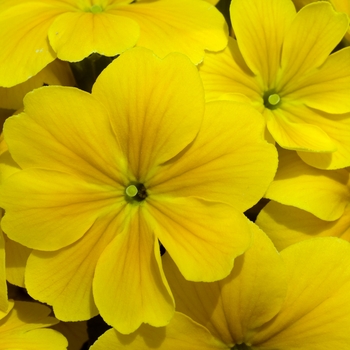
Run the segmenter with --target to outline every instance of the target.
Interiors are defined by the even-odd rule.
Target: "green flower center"
[[[266,91],[263,97],[265,107],[269,109],[274,109],[278,108],[281,102],[281,97],[274,91]]]
[[[103,8],[99,5],[94,5],[90,7],[89,11],[94,14],[103,12]]]
[[[136,201],[139,202],[145,200],[148,195],[146,189],[144,185],[140,183],[135,183],[137,184],[131,184],[126,187],[125,192],[126,199],[130,202]]]

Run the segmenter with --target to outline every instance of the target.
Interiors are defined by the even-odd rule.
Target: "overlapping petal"
[[[33,251],[28,260],[25,277],[26,287],[31,295],[36,299],[54,306],[53,307],[57,318],[66,321],[72,321],[85,320],[97,315],[98,312],[96,308],[92,291],[92,284],[97,262],[103,251],[112,240],[116,234],[120,233],[123,229],[124,212],[120,213],[112,213],[107,216],[99,218],[80,240],[69,246],[55,252],[41,251]]]
[[[308,165],[301,161],[295,152],[279,149],[279,166],[274,180],[268,189],[265,196],[268,198],[283,204],[299,208],[309,212],[323,220],[336,220],[342,215],[350,199],[350,195],[348,186],[349,176],[349,172],[343,169],[330,171],[316,169]]]
[[[124,228],[105,249],[98,261],[95,272],[93,286],[95,302],[104,320],[123,334],[127,334],[133,332],[144,322],[156,327],[164,326],[168,324],[174,313],[174,302],[168,285],[163,273],[160,258],[159,244],[150,227],[148,218],[144,212],[148,210],[142,206],[133,206]]]
[[[306,163],[314,167],[321,169],[330,169],[328,170],[344,168],[350,165],[350,119],[350,113],[340,114],[341,115],[330,114],[310,109],[304,108],[299,108],[298,117],[312,119],[313,122],[319,124],[322,128],[332,140],[332,142],[336,145],[337,149],[336,151],[329,154],[325,153],[318,153],[298,152],[299,157]]]
[[[121,149],[128,159],[131,172],[137,181],[144,182],[153,174],[154,167],[168,160],[184,149],[195,138],[202,122],[204,110],[204,100],[203,91],[196,67],[183,55],[173,54],[163,60],[157,59],[151,51],[139,48],[125,53],[105,69],[99,77],[93,88],[92,95],[106,106],[111,117],[111,122]],[[113,80],[113,90],[109,87]],[[134,74],[129,74],[131,69]]]
[[[323,65],[311,74],[299,79],[297,79],[285,87],[284,94],[289,94],[288,99],[292,99],[305,106],[329,113],[339,114],[350,112],[350,101],[349,97],[350,91],[350,76],[349,71],[350,51],[350,47],[339,51],[329,56]]]
[[[138,41],[140,34],[140,30],[139,26],[134,20],[115,14],[111,13],[106,9],[99,13],[77,11],[64,13],[57,17],[48,30],[48,36],[51,47],[57,53],[57,57],[63,60],[73,62],[80,61],[91,54],[95,52],[105,56],[115,56],[134,46]]]
[[[180,313],[175,313],[170,326],[161,328],[156,328],[146,325],[142,325],[135,333],[128,335],[123,335],[112,329],[106,332],[91,346],[91,350],[104,350],[109,348],[118,349],[138,349],[138,350],[154,348],[165,350],[221,350],[228,350],[227,346],[212,336],[205,328],[194,322],[188,317]]]
[[[0,311],[5,313],[8,309],[9,305],[8,300],[7,289],[6,276],[5,251],[5,242],[3,233],[1,229],[0,230]],[[0,210],[0,213],[2,217],[2,210]]]
[[[283,73],[278,85],[279,89],[283,89],[286,84],[292,84],[291,81],[295,82],[300,77],[306,75],[316,68],[318,68],[324,63],[331,52],[343,37],[349,25],[347,16],[341,13],[337,13],[328,2],[324,1],[311,4],[302,8],[298,13],[285,36],[283,44],[282,56],[280,62]],[[291,4],[293,2],[287,1]],[[297,40],[302,38],[304,40]]]
[[[40,2],[42,3],[24,1],[16,2],[15,7],[13,1],[8,4],[2,4],[2,12],[0,18],[0,34],[2,47],[0,57],[0,86],[9,87],[16,85],[25,81],[36,75],[40,71],[48,64],[54,60],[56,56],[47,39],[47,33],[49,28],[56,16],[57,16],[71,7],[66,2],[61,2],[59,7],[53,6],[52,2]],[[22,58],[25,57],[25,65]]]
[[[288,273],[289,286],[286,297],[281,309],[276,317],[260,329],[252,341],[255,347],[274,349],[296,349],[304,348],[310,350],[331,349],[346,349],[350,341],[350,335],[348,331],[350,324],[350,307],[349,298],[350,276],[350,244],[342,239],[328,237],[308,240],[291,246],[280,252]]]
[[[339,237],[350,242],[350,209],[348,204],[343,214],[338,220],[332,221],[324,221],[309,213],[300,209],[280,204],[276,202],[270,202],[260,212],[256,221],[257,225],[264,230],[273,242],[277,249],[281,250],[295,243],[316,237],[327,237],[325,236]]]
[[[81,238],[94,224],[97,218],[108,210],[118,210],[124,200],[122,189],[118,191],[112,188],[103,189],[83,181],[75,176],[59,172],[37,169],[28,169],[16,173],[7,179],[3,184],[0,199],[0,206],[5,209],[6,213],[2,221],[2,227],[10,238],[30,248],[51,251],[67,246]]]
[[[194,281],[212,281],[221,279],[227,276],[232,269],[235,257],[242,254],[249,247],[251,236],[247,220],[242,213],[237,211],[233,208],[224,204],[204,201],[191,198],[177,198],[159,195],[155,200],[149,200],[148,210],[150,215],[148,219],[153,225],[155,234],[175,261],[181,272],[185,278]]]
[[[135,20],[141,28],[141,34],[136,46],[146,47],[155,52],[157,56],[163,57],[172,52],[181,52],[190,58],[193,63],[198,64],[203,60],[205,50],[212,51],[218,51],[225,48],[227,44],[228,30],[225,20],[221,13],[213,6],[206,1],[198,0],[163,0],[159,1],[153,1],[136,3],[116,10],[117,13]]]
[[[8,238],[7,235],[4,235],[6,256],[6,278],[8,282],[16,286],[20,287],[25,288],[24,279],[26,263],[29,256],[32,250]]]
[[[194,283],[185,281],[170,258],[167,254],[163,257],[164,269],[175,298],[177,310],[188,315],[195,321],[207,327],[212,334],[229,346],[242,343],[250,338],[254,329],[261,326],[275,316],[282,304],[287,290],[286,277],[282,260],[271,242],[261,230],[251,223],[251,228],[254,233],[252,245],[243,256],[239,257],[235,260],[235,265],[230,275],[223,280],[213,283]]]
[[[181,154],[168,162],[160,166],[156,175],[149,180],[149,186],[154,195],[163,194],[179,197],[194,197],[217,202],[225,203],[242,212],[253,206],[263,195],[274,177],[277,166],[277,156],[275,148],[263,140],[264,122],[260,114],[247,104],[224,101],[207,103],[203,123],[200,131],[193,143]]]
[[[268,130],[278,144],[282,147],[286,149],[310,152],[333,152],[337,150],[336,145],[326,132],[321,128],[319,126],[305,123],[298,123],[293,121],[298,114],[298,109],[296,110],[296,114],[290,113],[289,105],[286,110],[281,108],[273,110],[265,109],[263,113],[266,119],[266,123]]]
[[[10,88],[4,88],[0,87],[0,107],[4,108],[17,110],[23,106],[23,99],[26,94],[31,91],[44,85],[45,84],[49,85],[53,85],[74,86],[75,84],[74,78],[68,64],[59,60],[55,60],[49,64],[41,71],[33,77],[26,81],[20,84]]]
[[[68,344],[67,341],[63,335],[52,329],[45,328],[57,323],[58,321],[53,317],[49,316],[51,309],[44,305],[32,302],[16,301],[13,307],[6,316],[0,319],[0,326],[1,348],[6,349],[46,350],[65,350]]]
[[[125,168],[119,147],[109,121],[108,111],[89,94],[74,88],[53,86],[38,89],[31,93],[27,94],[24,103],[26,112],[7,120],[4,127],[5,140],[13,158],[22,168],[37,167],[65,172],[83,178],[87,181],[114,186],[125,181],[124,172]]]
[[[253,101],[259,101],[262,105],[261,88],[262,88],[257,80],[246,64],[239,50],[236,40],[230,37],[228,42],[228,46],[223,51],[216,53],[207,53],[204,62],[199,66],[199,70],[205,90],[206,98],[208,101],[220,99],[225,94],[238,93],[243,94],[250,98]]]
[[[237,40],[239,48],[248,66],[260,81],[265,91],[275,86],[277,76],[277,72],[280,66],[282,46],[286,33],[288,32],[296,13],[293,4],[290,0],[271,0],[267,1],[261,0],[231,0],[230,12],[232,23]]]

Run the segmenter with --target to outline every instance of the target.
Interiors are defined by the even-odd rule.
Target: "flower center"
[[[129,201],[136,201],[140,202],[144,200],[148,195],[146,189],[144,185],[140,183],[135,183],[137,184],[131,184],[126,187],[125,192],[126,199]]]
[[[93,14],[100,13],[104,10],[103,9],[100,5],[94,5],[90,7],[89,11],[93,13]]]
[[[263,97],[265,107],[269,109],[275,109],[279,106],[281,101],[281,97],[276,93],[273,91],[266,91]]]

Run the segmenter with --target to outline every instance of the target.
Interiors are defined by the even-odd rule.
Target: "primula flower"
[[[6,313],[0,313],[0,349],[9,350],[25,349],[28,350],[66,350],[68,343],[65,337],[55,330],[46,328],[59,323],[54,317],[48,316],[51,312],[50,308],[44,305],[32,302],[16,301],[11,301],[9,309]]]
[[[128,51],[108,66],[97,79],[91,94],[70,87],[43,87],[27,95],[24,101],[25,112],[6,121],[4,129],[5,139],[14,160],[23,169],[6,179],[1,188],[0,206],[6,211],[1,225],[9,238],[33,249],[26,267],[25,284],[31,296],[54,307],[56,317],[65,321],[86,320],[100,312],[105,321],[123,333],[132,332],[143,322],[156,326],[166,325],[174,314],[174,302],[162,269],[158,241],[162,243],[187,279],[198,281],[211,281],[223,278],[231,271],[234,258],[244,252],[250,244],[250,229],[243,213],[262,197],[273,178],[277,167],[277,155],[274,147],[263,140],[263,126],[258,112],[249,106],[228,101],[218,101],[204,105],[204,94],[197,68],[182,54],[172,54],[162,61],[148,50],[140,48]]]
[[[180,52],[186,54],[195,64],[202,61],[205,50],[215,51],[222,50],[227,44],[228,29],[223,16],[214,6],[203,0],[162,0],[148,1],[112,0],[3,0],[0,3],[0,38],[1,42],[0,63],[0,86],[9,87],[19,84],[35,75],[57,57],[64,61],[77,62],[95,52],[105,56],[115,56],[136,45],[149,48],[162,57],[171,52]]]
[[[304,7],[297,13],[291,0],[232,0],[230,10],[233,29],[237,40],[231,39],[227,48],[222,52],[215,54],[208,53],[200,70],[208,100],[227,98],[236,98],[245,95],[262,114],[266,123],[268,139],[272,137],[281,147],[292,150],[297,150],[300,157],[307,163],[318,168],[331,169],[346,167],[350,164],[350,74],[349,66],[350,48],[346,48],[328,56],[342,38],[348,27],[348,17],[344,14],[335,12],[329,2],[319,2],[310,4]]]
[[[262,231],[255,227],[254,232],[253,244],[246,253],[236,259],[234,268],[229,276],[221,281],[210,283],[196,283],[185,281],[168,255],[164,255],[163,263],[165,272],[173,291],[178,311],[167,327],[158,329],[143,326],[132,335],[122,335],[112,329],[103,334],[90,349],[92,350],[117,349],[162,349],[166,350],[189,349],[201,350],[228,349],[242,350],[255,349],[293,350],[300,349],[314,350],[327,349],[348,350],[350,341],[350,297],[349,293],[350,281],[350,243],[337,238],[319,238],[295,244],[284,250],[279,254],[271,242]]]

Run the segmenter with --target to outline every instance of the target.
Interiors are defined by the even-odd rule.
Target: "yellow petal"
[[[89,339],[87,328],[87,321],[81,322],[60,322],[51,328],[58,331],[65,336],[68,341],[68,346],[67,350],[81,350],[83,346]]]
[[[261,329],[253,341],[254,346],[269,349],[306,349],[310,350],[331,349],[347,349],[350,342],[350,334],[348,330],[350,326],[350,304],[349,299],[350,277],[350,244],[342,239],[334,238],[319,238],[297,243],[280,252],[288,272],[289,284],[287,295],[281,310],[276,317]]]
[[[288,105],[286,109],[278,108],[274,110],[266,109],[264,111],[264,115],[266,119],[268,131],[269,131],[277,143],[285,149],[312,152],[333,152],[337,150],[335,143],[333,141],[322,128],[316,125],[312,125],[311,123],[300,123],[294,121],[295,117],[299,118],[298,114],[293,114]],[[298,113],[298,109],[294,112]]]
[[[338,114],[350,112],[350,101],[349,97],[350,91],[350,74],[349,70],[350,52],[350,47],[339,51],[331,55],[320,68],[316,70],[313,74],[307,75],[298,81],[294,82],[286,87],[283,93],[288,93],[288,89],[292,89],[288,97],[298,101],[298,103],[302,103],[309,107],[314,108],[329,113],[334,113]]]
[[[44,305],[38,303],[32,302],[16,301],[13,308],[6,317],[0,320],[0,326],[1,348],[6,349],[47,350],[66,350],[68,343],[64,336],[56,331],[51,329],[47,329],[42,327],[48,327],[57,323],[58,321],[53,317],[47,316],[51,313],[51,309]]]
[[[103,252],[98,261],[94,277],[93,286],[95,301],[101,315],[106,322],[123,334],[128,334],[136,330],[143,322],[156,327],[164,326],[168,324],[174,313],[174,302],[168,285],[163,272],[160,257],[159,243],[145,220],[144,213],[147,209],[140,205],[132,208],[129,214],[130,222],[122,233],[119,233]]]
[[[123,170],[123,159],[109,121],[108,113],[101,104],[96,101],[91,95],[75,88],[67,87],[50,86],[38,89],[26,95],[25,102],[25,113],[10,118],[5,122],[4,133],[6,142],[13,158],[22,168],[33,167],[38,167],[60,171],[76,175],[90,182],[107,185],[115,187],[116,183],[126,182]]]
[[[149,215],[148,219],[152,224],[156,235],[172,257],[186,279],[194,281],[203,281],[208,282],[218,280],[227,276],[232,269],[234,259],[249,247],[251,235],[248,225],[248,221],[243,214],[224,204],[198,200],[190,197],[182,198],[175,198],[158,195],[155,200],[149,200]]]
[[[7,235],[4,235],[5,242],[6,260],[6,279],[12,284],[20,287],[25,288],[24,279],[25,269],[28,258],[32,250],[8,238]]]
[[[79,61],[95,52],[105,56],[115,56],[134,46],[138,40],[140,32],[139,27],[136,22],[128,18],[109,13],[107,9],[101,13],[81,12],[68,12],[57,17],[50,27],[48,33],[50,43],[52,47],[57,54],[57,57],[63,60],[73,62]]]
[[[124,200],[122,190],[117,195],[116,190],[96,186],[89,184],[74,176],[68,174],[36,169],[29,169],[15,173],[4,182],[1,192],[0,202],[1,207],[5,209],[6,213],[2,221],[2,226],[7,235],[12,239],[30,248],[42,250],[56,250],[69,245],[82,237],[90,228],[98,217],[107,210],[112,210]]]
[[[16,85],[25,81],[35,75],[56,58],[56,55],[50,46],[47,37],[47,31],[55,17],[64,11],[68,7],[62,3],[58,6],[42,2],[40,4],[26,1],[16,2],[16,6],[12,3],[2,10],[0,18],[0,35],[2,48],[0,55],[0,86],[9,87]]]
[[[280,65],[282,46],[285,36],[295,16],[295,8],[290,0],[266,0],[262,1],[250,0],[231,0],[230,11],[233,29],[237,38],[239,48],[249,68],[261,79],[264,86],[264,90],[267,90],[275,84],[277,71]]]
[[[328,236],[339,237],[350,242],[350,208],[348,204],[342,216],[337,220],[331,222],[322,220],[307,212],[293,207],[283,205],[276,202],[270,202],[260,212],[256,221],[257,225],[263,229],[273,242],[278,250],[282,250],[290,245],[298,242],[316,237],[323,237]]]
[[[228,347],[212,336],[205,328],[194,322],[188,316],[176,312],[170,324],[166,327],[160,328],[155,328],[148,325],[142,325],[135,333],[128,335],[124,335],[119,333],[113,329],[107,331],[91,346],[90,350],[122,349],[139,350],[154,348],[162,350],[224,350],[228,350]]]
[[[343,214],[344,210],[350,199],[350,195],[348,187],[349,175],[348,171],[344,170],[340,170],[328,171],[316,169],[306,164],[299,158],[295,152],[279,149],[279,166],[274,180],[268,189],[265,196],[268,198],[283,204],[293,206],[309,212],[323,220],[336,220]]]
[[[3,233],[1,229],[0,230],[0,311],[5,313],[8,309],[9,305],[8,301],[7,288],[6,278],[5,257],[5,242]],[[1,214],[2,217],[2,210],[0,210]]]
[[[63,62],[58,60],[54,60],[36,75],[25,82],[10,88],[4,88],[0,87],[0,107],[10,109],[20,109],[23,105],[23,99],[26,94],[36,88],[43,86],[44,84],[51,85],[62,85],[73,86],[75,85],[75,81],[69,66],[67,62]]]
[[[153,167],[167,161],[185,148],[195,137],[199,130],[204,115],[204,93],[197,69],[185,56],[178,54],[171,54],[163,60],[158,59],[152,52],[141,48],[127,51],[105,69],[94,84],[92,95],[107,107],[115,133],[121,148],[128,159],[131,172],[139,182],[143,182],[152,175]]]
[[[282,87],[291,80],[292,84],[300,77],[309,73],[316,68],[320,67],[324,63],[331,52],[340,41],[344,35],[348,27],[347,15],[335,12],[330,4],[325,1],[321,2],[313,3],[302,8],[298,13],[286,34],[283,46],[281,62],[281,67],[283,74],[279,83]]]
[[[212,201],[225,203],[242,212],[253,206],[265,193],[275,174],[277,166],[277,156],[275,147],[263,141],[264,121],[260,114],[253,108],[246,104],[223,101],[214,101],[206,104],[205,117],[200,131],[195,140],[185,152],[159,167],[157,174],[150,179],[148,187],[154,196],[160,194],[181,197],[194,197]]]
[[[350,165],[350,113],[343,114],[339,115],[331,114],[310,109],[308,112],[310,117],[318,123],[331,139],[338,149],[334,152],[329,154],[298,152],[298,154],[303,161],[312,166],[321,169],[330,169],[328,170],[343,168]]]
[[[175,298],[177,310],[188,315],[194,320],[208,328],[212,334],[230,346],[250,339],[254,329],[270,320],[279,311],[285,297],[287,288],[286,276],[282,260],[271,242],[264,233],[251,223],[251,228],[254,233],[252,244],[245,254],[235,260],[235,265],[230,275],[223,280],[213,283],[195,283],[187,281],[182,277],[168,254],[163,255],[164,269]]]
[[[193,63],[198,64],[203,60],[205,50],[212,51],[218,51],[223,49],[227,46],[228,29],[224,18],[220,12],[213,6],[202,0],[163,0],[161,1],[152,1],[138,2],[122,8],[117,13],[132,19],[136,21],[140,27],[141,34],[136,46],[145,47],[154,51],[157,56],[164,57],[171,52],[179,52],[184,54],[190,58]]]
[[[107,216],[103,216],[97,220],[91,228],[80,240],[73,244],[56,252],[34,251],[29,257],[25,276],[26,286],[30,295],[34,298],[53,306],[57,318],[64,321],[73,321],[86,320],[97,315],[98,311],[95,305],[92,289],[92,283],[95,272],[95,268],[98,260],[106,246],[109,244],[116,234],[123,230],[123,224],[124,214],[122,211],[120,214],[114,213]]]
[[[263,104],[262,93],[263,86],[259,86],[259,82],[247,66],[239,50],[236,40],[229,38],[228,45],[223,51],[216,53],[207,53],[204,61],[199,67],[199,71],[204,85],[206,100],[209,101],[219,99],[223,94],[237,93],[244,94],[252,100],[261,105]]]

